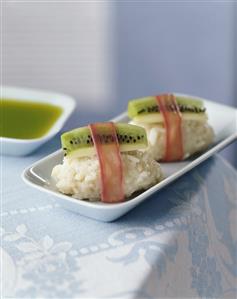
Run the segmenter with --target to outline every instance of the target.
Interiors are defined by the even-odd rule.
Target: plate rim
[[[109,203],[93,202],[84,200],[80,200],[68,195],[48,189],[33,182],[28,178],[30,170],[41,163],[55,156],[59,155],[62,149],[58,149],[58,150],[46,156],[35,162],[23,170],[21,177],[26,184],[57,197],[59,197],[79,206],[101,210],[112,210],[116,209],[125,208],[135,204],[139,204],[143,199],[148,197],[152,195],[163,188],[176,180],[191,170],[225,147],[233,142],[237,140],[237,129],[236,132],[230,135],[203,153],[192,161],[176,172],[172,174],[155,185],[142,192],[142,193],[129,200],[119,203]],[[224,107],[235,111],[236,115],[236,122],[237,120],[237,109],[233,107],[226,105],[218,103],[198,97],[186,94],[174,93],[178,95],[200,99],[206,102],[212,103],[218,105],[224,106]],[[127,110],[111,119],[111,121],[117,122],[118,120],[127,116]]]

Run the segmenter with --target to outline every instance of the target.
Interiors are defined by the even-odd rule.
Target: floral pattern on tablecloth
[[[160,298],[235,298],[237,293],[237,201],[236,172],[218,157],[210,160],[154,196],[130,213],[114,223],[100,223],[63,210],[56,204],[50,203],[43,208],[38,206],[24,208],[25,212],[16,211],[3,211],[3,224],[0,230],[2,241],[2,269],[3,295],[7,298]]]

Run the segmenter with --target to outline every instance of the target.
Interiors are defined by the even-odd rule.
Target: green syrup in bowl
[[[45,135],[59,118],[63,110],[58,106],[46,103],[30,101],[19,100],[0,98],[0,137],[14,138],[19,139],[34,139],[39,138]]]

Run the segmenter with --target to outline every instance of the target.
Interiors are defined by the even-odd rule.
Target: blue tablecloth
[[[175,297],[184,298],[237,298],[237,189],[236,185],[237,173],[227,162],[218,156],[210,159],[163,190],[151,197],[144,203],[114,223],[100,223],[62,209],[55,199],[25,185],[19,175],[25,167],[54,150],[60,145],[56,139],[37,152],[29,157],[2,157],[2,187],[1,232],[2,277],[3,297],[20,298],[167,298]]]

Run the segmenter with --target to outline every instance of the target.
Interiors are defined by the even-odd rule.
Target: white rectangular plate
[[[164,180],[130,200],[122,203],[113,204],[109,204],[98,202],[91,202],[78,200],[58,192],[51,178],[51,171],[54,166],[62,162],[63,154],[62,150],[59,150],[48,156],[40,160],[28,168],[23,172],[22,177],[25,182],[33,187],[50,194],[57,198],[60,205],[64,208],[88,217],[107,222],[115,220],[129,211],[145,200],[151,195],[169,184],[211,156],[215,153],[219,151],[232,142],[237,139],[237,109],[205,100],[203,100],[209,116],[209,122],[215,132],[215,141],[209,149],[203,153],[189,160],[173,163],[160,163],[165,176]],[[128,118],[126,112],[113,119],[116,122],[128,122]]]

